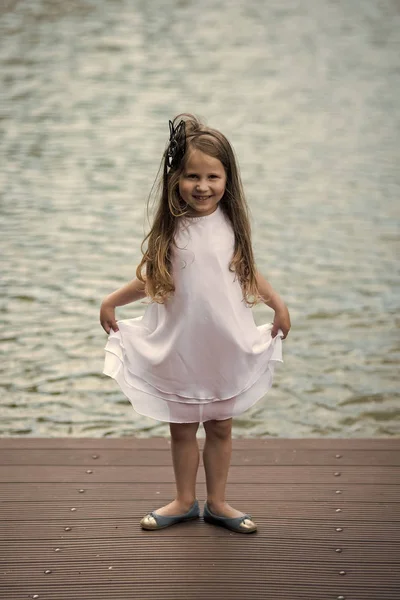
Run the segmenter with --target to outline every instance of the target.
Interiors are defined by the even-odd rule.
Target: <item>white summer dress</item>
[[[251,307],[246,307],[239,282],[228,268],[234,249],[234,233],[229,220],[219,205],[211,215],[180,219],[172,252],[172,270],[176,292],[164,304],[148,303],[144,316],[118,321],[119,332],[110,332],[105,348],[105,360],[103,373],[115,379],[138,413],[164,422],[202,422],[213,419],[222,420],[241,414],[262,398],[271,387],[275,364],[282,361],[282,331],[273,339],[271,335],[272,323],[256,327]]]

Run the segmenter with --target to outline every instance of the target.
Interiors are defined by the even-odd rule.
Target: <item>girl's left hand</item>
[[[275,338],[280,328],[283,333],[283,338],[284,340],[287,336],[291,327],[290,314],[285,304],[280,309],[275,311],[275,315],[271,332],[272,337]]]

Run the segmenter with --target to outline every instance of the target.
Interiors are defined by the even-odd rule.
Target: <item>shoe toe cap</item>
[[[250,519],[248,518],[246,518],[240,523],[239,528],[244,531],[253,531],[257,529],[257,527],[255,523]]]
[[[156,521],[155,517],[150,514],[149,514],[142,518],[140,522],[141,527],[145,528],[146,529],[157,529],[158,527],[157,521]]]

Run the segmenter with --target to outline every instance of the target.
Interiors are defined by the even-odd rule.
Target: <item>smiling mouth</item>
[[[205,196],[195,195],[193,196],[196,200],[200,201],[204,201],[211,197],[212,196]]]

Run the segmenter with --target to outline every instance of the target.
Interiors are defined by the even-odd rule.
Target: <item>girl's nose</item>
[[[205,181],[199,181],[196,186],[196,190],[201,191],[205,190],[207,189],[207,185]]]

